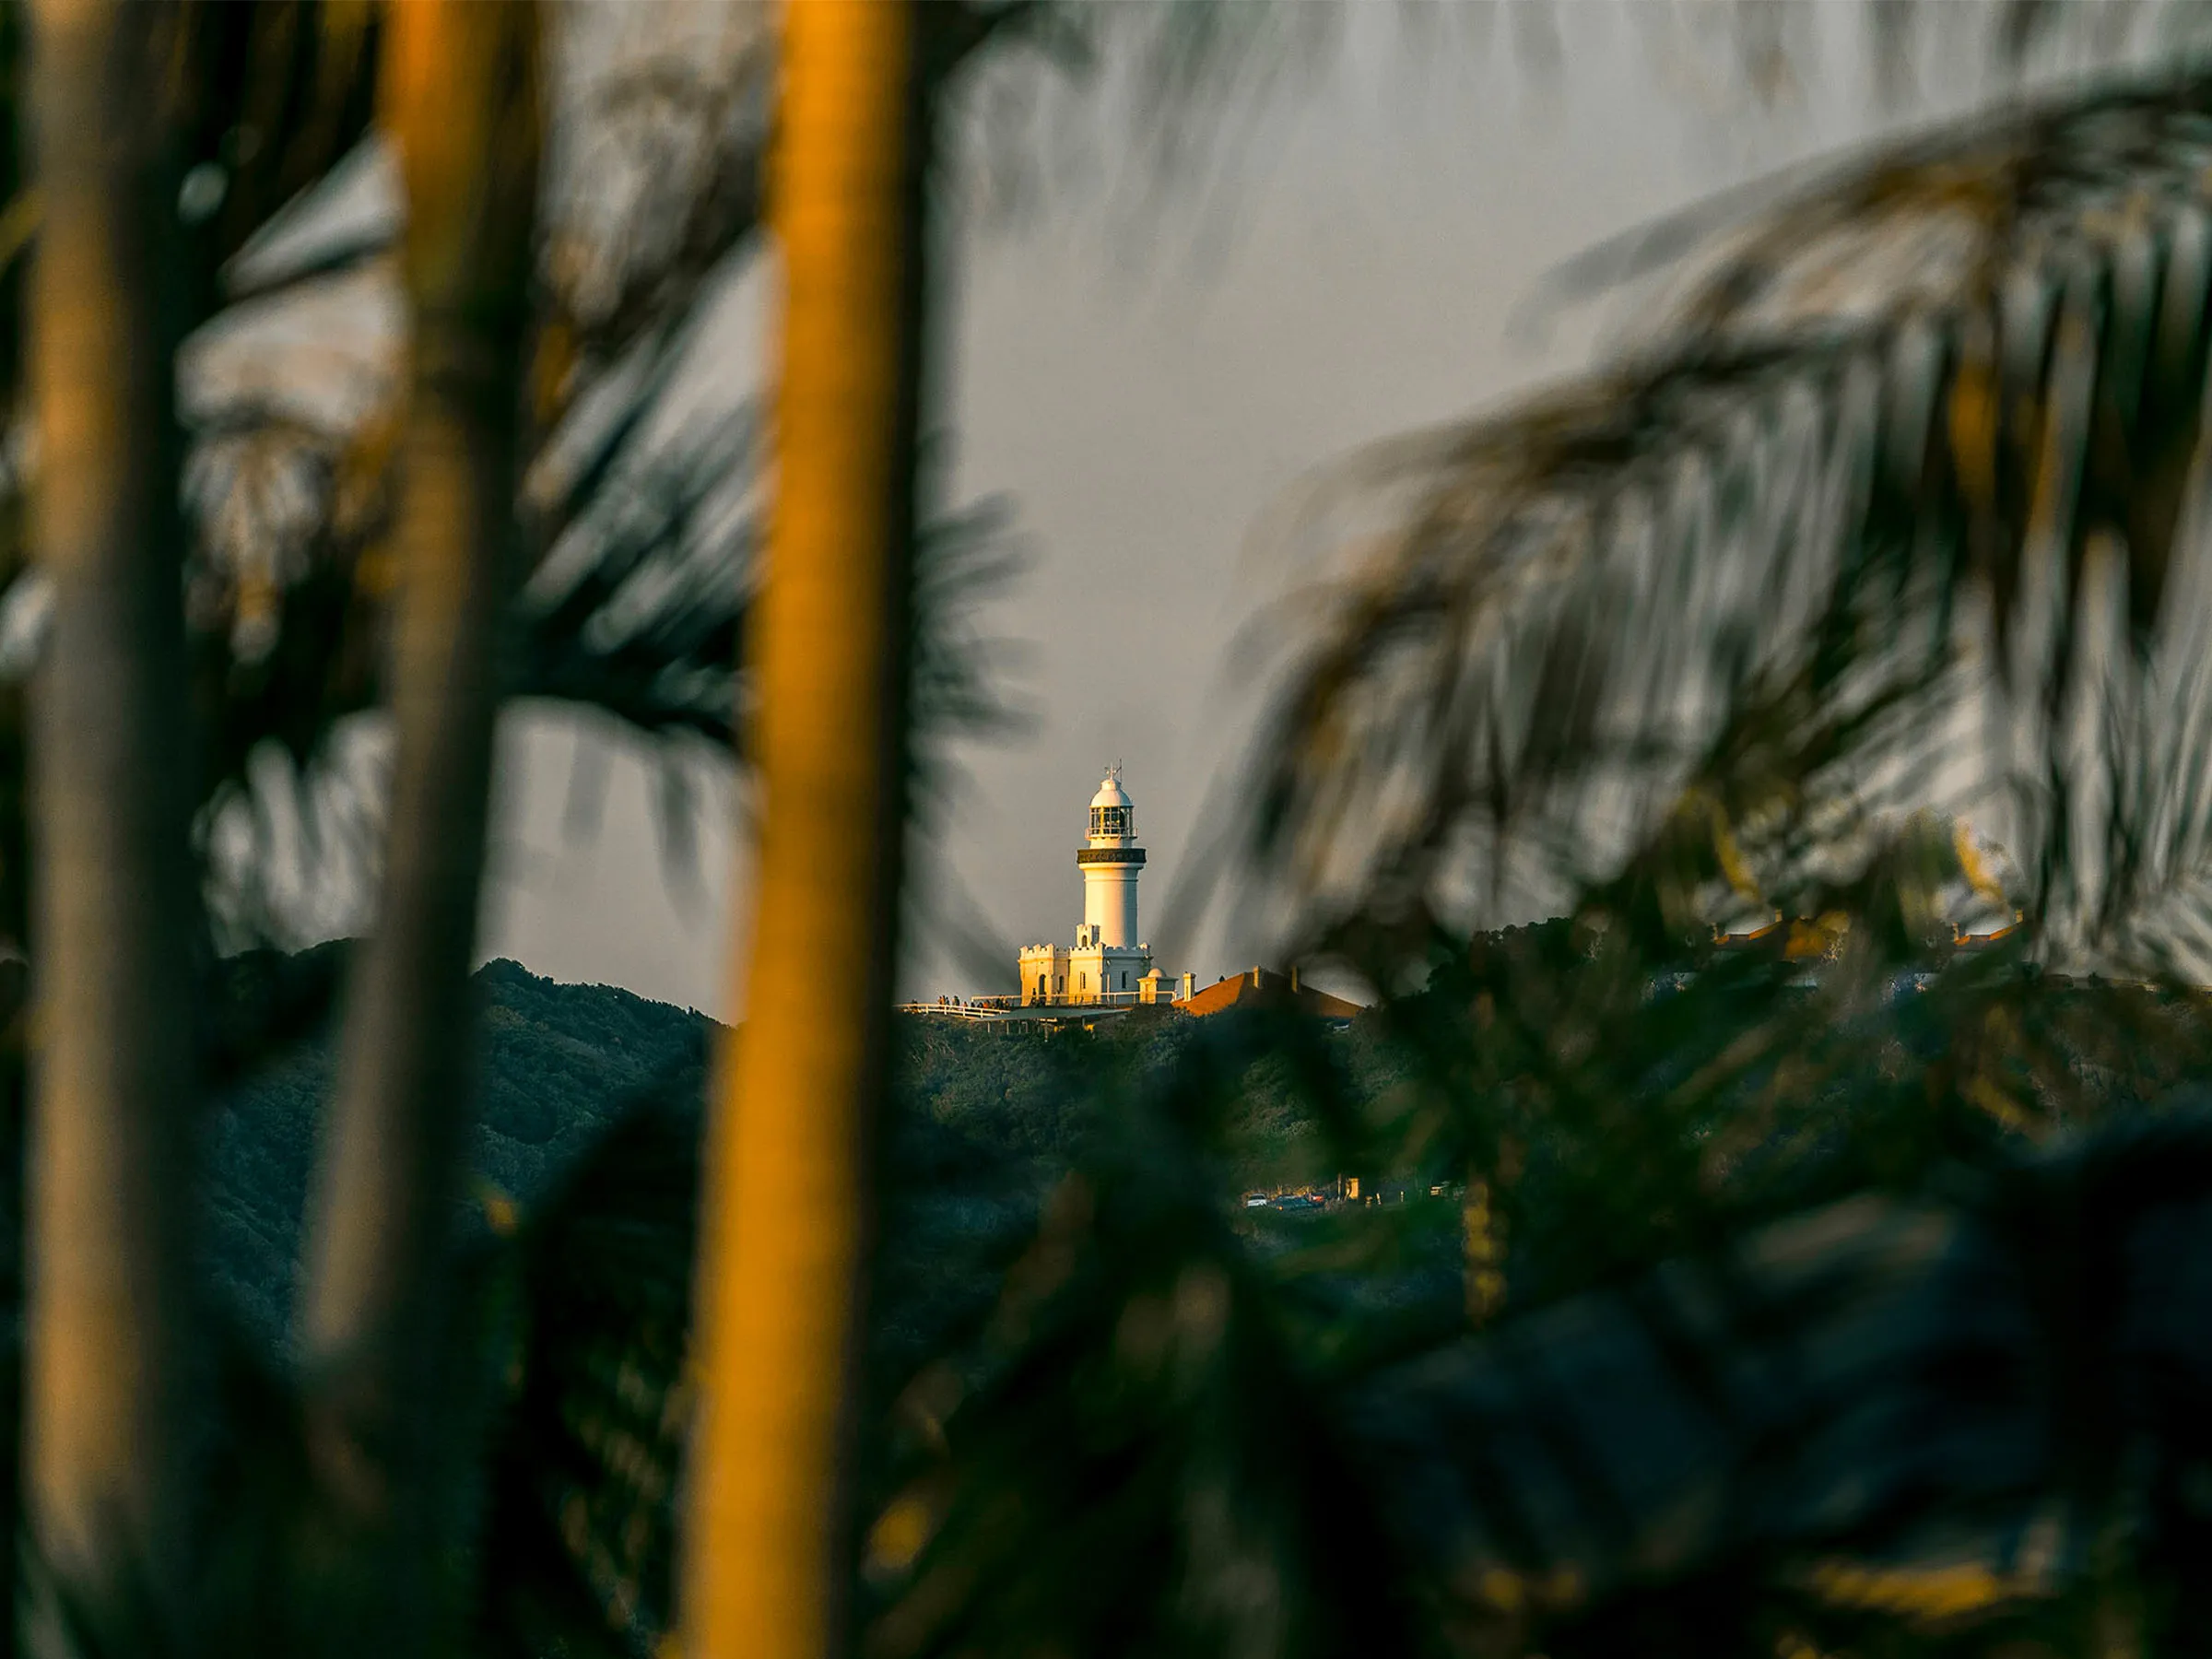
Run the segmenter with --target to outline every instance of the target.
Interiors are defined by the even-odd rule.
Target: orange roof
[[[1220,981],[1172,1004],[1176,1007],[1194,1016],[1212,1015],[1236,1006],[1277,1006],[1291,1000],[1299,1012],[1320,1018],[1348,1019],[1362,1011],[1359,1005],[1307,986],[1295,986],[1290,976],[1256,967]]]
[[[1830,912],[1812,920],[1793,920],[1784,950],[1785,959],[1792,961],[1834,955],[1850,927],[1849,916]]]
[[[1783,959],[1794,961],[1830,956],[1849,928],[1849,918],[1831,912],[1814,920],[1795,919],[1785,923],[1779,918],[1747,933],[1726,933],[1715,927],[1712,942],[1717,949],[1737,949],[1778,946]]]
[[[1783,924],[1779,917],[1763,926],[1742,933],[1729,933],[1717,926],[1713,929],[1712,943],[1716,947],[1732,949],[1745,948],[1771,940]]]

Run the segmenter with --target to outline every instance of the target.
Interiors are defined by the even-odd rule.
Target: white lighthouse
[[[1179,987],[1155,971],[1148,945],[1140,939],[1136,887],[1147,855],[1137,841],[1134,804],[1121,783],[1119,764],[1110,768],[1089,804],[1087,842],[1076,854],[1084,881],[1084,916],[1073,948],[1047,944],[1026,946],[1019,953],[1021,995],[1024,1005],[1127,1005],[1171,1001]],[[1187,974],[1180,989],[1190,990]]]
[[[1146,859],[1145,850],[1135,842],[1133,802],[1121,787],[1118,763],[1110,769],[1089,805],[1088,844],[1076,854],[1086,885],[1084,922],[1077,944],[1132,947],[1138,944],[1137,881]]]

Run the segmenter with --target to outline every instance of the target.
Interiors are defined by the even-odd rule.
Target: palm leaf
[[[695,1209],[699,1184],[699,1074],[671,1082],[617,1125],[526,1227],[518,1241],[523,1335],[488,1470],[481,1618],[489,1652],[536,1654],[557,1637],[573,1651],[649,1655],[672,1624],[675,1519],[689,1414],[686,1363]]]
[[[1941,132],[1806,190],[1758,218],[1688,283],[1652,340],[1614,370],[1493,418],[1382,447],[1321,484],[1303,510],[1307,535],[1343,537],[1354,509],[1373,525],[1318,595],[1316,640],[1291,666],[1257,768],[1253,845],[1268,879],[1314,936],[1353,913],[1419,901],[1469,918],[1510,893],[1552,900],[1616,866],[1699,784],[1736,813],[1796,818],[1850,802],[1877,816],[1936,803],[1968,808],[2012,850],[2050,947],[2154,959],[2179,947],[2148,907],[2196,856],[2206,805],[2185,763],[2204,717],[2190,510],[2199,463],[2212,254],[2200,177],[2212,146],[2212,79],[2195,76],[2109,90]],[[1838,738],[1824,775],[1777,774],[1739,741],[1747,707],[1787,695],[1793,722]]]
[[[1602,1602],[1628,1583],[1677,1582],[1734,1560],[1739,1620],[1756,1608],[1759,1578],[1825,1584],[1830,1605],[1864,1595],[1869,1570],[1807,1564],[1841,1557],[1875,1566],[1972,1562],[1984,1571],[1990,1604],[2047,1598],[2093,1572],[2116,1535],[2137,1570],[2160,1578],[2180,1566],[2171,1550],[2197,1532],[2180,1494],[2207,1453],[2199,1407],[2212,1375],[2195,1307],[2211,1288],[2197,1266],[2211,1145],[2201,1114],[2117,1131],[2065,1155],[2024,1165],[1950,1199],[1856,1200],[1768,1230],[1702,1263],[1675,1262],[1626,1290],[1562,1305],[1380,1378],[1359,1406],[1402,1538],[1477,1618],[1501,1628]],[[2185,1568],[2158,1614],[2168,1638],[2201,1629],[2206,1612]],[[1944,1606],[1924,1581],[1924,1609]]]
[[[959,1653],[1285,1653],[1413,1650],[1418,1592],[1388,1551],[1357,1447],[1333,1406],[1333,1388],[1405,1331],[1338,1345],[1315,1340],[1359,1293],[1342,1275],[1282,1271],[1280,1237],[1255,1238],[1222,1203],[1234,1183],[1226,1155],[1240,1077],[1273,1049],[1320,1088],[1336,1067],[1293,1018],[1223,1022],[1197,1037],[1175,1066],[1148,1076],[1101,1053],[1087,1154],[1047,1199],[1033,1241],[1008,1267],[989,1322],[914,1375],[893,1403],[891,1477],[875,1509],[861,1569],[875,1611],[863,1651],[883,1659]]]

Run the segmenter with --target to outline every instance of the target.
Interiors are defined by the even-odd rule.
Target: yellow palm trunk
[[[900,840],[920,265],[919,123],[914,8],[874,0],[797,0],[786,11],[782,123],[771,206],[785,271],[775,508],[752,653],[760,710],[754,734],[764,800],[745,1023],[724,1059],[708,1159],[700,1309],[702,1405],[693,1466],[684,1607],[687,1650],[698,1659],[818,1659],[835,1648],[844,1557],[842,1499],[867,1212],[865,1150],[888,1043]]]
[[[474,946],[497,700],[500,627],[514,561],[515,452],[538,154],[535,14],[528,4],[425,0],[387,10],[380,114],[400,152],[409,206],[404,265],[413,322],[413,364],[394,547],[401,582],[391,693],[397,747],[377,928],[353,971],[333,1116],[318,1159],[301,1346],[316,1400],[316,1445],[323,1478],[379,1562],[368,1648],[411,1652],[431,1599],[423,1576],[443,1515],[430,1477],[439,1359],[438,1295],[469,1099],[475,1031],[467,983]]]
[[[169,347],[154,288],[165,267],[158,207],[176,195],[159,158],[151,9],[89,0],[44,0],[33,9],[32,126],[45,206],[30,294],[29,354],[41,459],[31,514],[34,552],[55,585],[54,625],[34,694],[32,774],[39,1043],[28,1168],[29,1315],[24,1447],[27,1508],[36,1545],[63,1593],[102,1608],[126,1587],[171,1611],[182,1590],[191,1472],[188,1112],[194,1072],[185,673]],[[32,1629],[41,1650],[57,1642],[43,1618]]]

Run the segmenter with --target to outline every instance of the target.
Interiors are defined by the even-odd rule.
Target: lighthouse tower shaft
[[[1136,842],[1133,806],[1120,786],[1117,769],[1110,773],[1090,805],[1088,843],[1077,853],[1085,882],[1084,935],[1092,945],[1135,948],[1140,942],[1137,908],[1137,881],[1147,855]]]
[[[1139,941],[1137,916],[1137,878],[1139,866],[1134,864],[1085,865],[1085,924],[1099,944],[1110,947],[1135,946]]]

